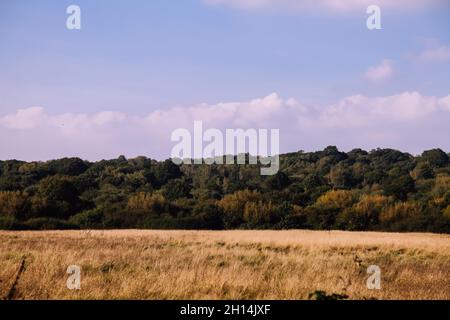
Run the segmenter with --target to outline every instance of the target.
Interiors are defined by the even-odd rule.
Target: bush
[[[224,217],[224,221],[227,228],[233,228],[237,226],[244,221],[244,212],[246,204],[250,202],[257,202],[260,198],[260,194],[256,191],[244,190],[242,191],[238,191],[232,194],[225,196],[222,200],[218,201],[218,205],[223,211]]]
[[[168,203],[164,197],[164,196],[160,194],[156,194],[140,192],[130,197],[127,204],[127,210],[144,211],[148,211],[149,213],[162,214],[167,209]]]
[[[384,191],[385,191],[385,195],[394,197],[398,200],[404,201],[407,200],[408,194],[415,191],[415,181],[408,175],[398,177],[396,176],[392,176],[386,179],[383,185]]]
[[[27,211],[28,201],[28,196],[26,193],[19,191],[2,191],[0,194],[0,216],[7,217],[18,218],[22,218],[23,213]]]
[[[447,154],[440,149],[432,149],[434,150],[430,150],[423,152],[422,156],[423,160],[427,161],[431,166],[436,167],[443,167],[449,164],[449,158]]]
[[[325,208],[334,209],[343,209],[351,206],[355,201],[355,197],[353,192],[344,190],[331,190],[326,193],[318,198],[316,202],[316,206],[321,206]]]
[[[443,215],[446,219],[450,220],[450,203],[443,211]]]
[[[350,208],[343,209],[337,219],[337,226],[340,228],[353,231],[358,230],[363,231],[372,229],[378,225],[381,212],[390,206],[392,202],[392,199],[388,197],[380,195],[363,195],[359,201]]]
[[[310,229],[323,230],[328,230],[332,229],[336,227],[336,218],[339,212],[339,210],[327,208],[319,206],[310,206],[305,209],[306,221],[306,227]]]
[[[18,228],[18,222],[12,217],[0,217],[0,230],[14,230]]]
[[[266,202],[259,201],[257,202],[247,202],[244,207],[243,220],[244,221],[253,225],[259,225],[272,222],[276,218],[278,214],[277,209],[271,202]]]
[[[193,216],[198,219],[205,221],[205,225],[209,225],[209,229],[215,230],[219,230],[224,229],[224,223],[222,219],[223,215],[223,211],[215,202],[210,200],[196,204],[193,209]]]
[[[302,214],[293,214],[282,218],[282,220],[276,225],[281,229],[300,229],[307,228],[307,226],[306,215]]]
[[[387,208],[381,213],[380,218],[380,223],[383,229],[391,231],[410,231],[414,230],[414,226],[422,216],[422,212],[421,207],[418,203],[412,202],[399,202]]]
[[[177,218],[170,216],[165,216],[158,218],[151,218],[145,219],[140,227],[144,228],[153,229],[170,229],[193,230],[207,230],[214,229],[210,226],[211,222],[203,217],[189,217]]]
[[[162,188],[163,196],[170,200],[175,200],[181,198],[188,198],[192,195],[190,193],[192,188],[191,183],[185,179],[173,179],[175,180],[171,180]]]
[[[103,226],[102,221],[103,217],[103,213],[101,209],[95,208],[97,209],[93,209],[82,212],[73,216],[69,219],[69,223],[77,226],[82,229],[89,229],[98,228]]]
[[[30,219],[20,225],[20,228],[26,230],[63,230],[78,229],[77,226],[67,221],[58,219],[41,217],[41,218]]]

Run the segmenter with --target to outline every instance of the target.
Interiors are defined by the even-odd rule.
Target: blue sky
[[[11,123],[11,118],[21,109],[36,107],[47,117],[69,114],[90,116],[107,111],[125,114],[129,117],[144,117],[156,112],[167,112],[175,107],[190,108],[204,102],[212,107],[219,103],[238,102],[244,103],[276,93],[285,102],[291,97],[300,104],[319,109],[335,105],[347,97],[359,95],[369,98],[392,97],[408,92],[436,100],[437,110],[446,104],[441,100],[450,95],[450,11],[446,1],[435,0],[436,5],[426,5],[427,1],[413,0],[408,2],[421,4],[420,8],[382,6],[382,30],[369,31],[366,27],[367,15],[363,6],[342,11],[319,5],[312,10],[304,10],[288,5],[294,0],[284,0],[285,7],[241,8],[233,4],[234,0],[220,0],[215,4],[200,0],[166,1],[128,1],[84,0],[68,1],[34,0],[24,1],[0,0],[0,118],[0,124]],[[24,150],[3,143],[0,157],[48,158],[63,155],[50,149],[41,153],[26,153],[25,147],[34,141],[15,126],[5,125],[4,136],[20,137]],[[427,145],[449,148],[448,143],[431,136],[416,147],[404,140],[409,128],[397,133],[397,140],[367,140],[366,148],[378,143],[414,152]],[[82,30],[68,30],[65,25],[67,16],[66,9],[69,4],[79,4],[82,14]],[[321,149],[329,135],[325,135],[316,143],[296,146],[295,140],[286,142],[286,149]],[[113,149],[103,155],[73,147],[64,151],[91,158],[113,155],[120,150]],[[164,157],[166,150],[162,147],[155,151],[138,147],[123,151],[132,155],[144,152],[149,156]],[[447,135],[448,113],[443,113],[445,121],[441,130]],[[348,148],[364,141],[341,145]],[[376,77],[368,76],[371,66]],[[296,135],[293,130],[285,136]]]

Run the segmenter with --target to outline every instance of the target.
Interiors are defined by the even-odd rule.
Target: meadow
[[[353,299],[450,299],[450,235],[408,233],[410,234],[330,231],[176,231],[112,230],[108,231],[0,231],[0,299],[316,299],[320,290],[322,295]],[[369,290],[366,285],[367,267],[375,264],[381,268],[381,290]],[[69,290],[66,285],[69,275],[66,271],[71,264],[81,267],[81,290]]]

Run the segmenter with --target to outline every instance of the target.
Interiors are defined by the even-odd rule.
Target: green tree
[[[71,215],[82,209],[85,204],[83,203],[79,197],[79,193],[72,181],[72,179],[66,176],[55,175],[46,178],[41,181],[38,186],[38,195],[46,200],[49,206],[47,214],[48,216],[58,218],[66,218]]]
[[[428,162],[431,166],[435,168],[438,167],[443,167],[448,165],[449,163],[449,158],[447,154],[443,151],[440,149],[434,149],[423,152],[422,157],[423,160]]]
[[[398,177],[392,176],[386,179],[383,185],[384,193],[388,196],[392,196],[399,200],[405,201],[407,198],[409,193],[413,192],[415,189],[415,183],[413,179],[408,175]]]
[[[28,195],[20,191],[0,191],[0,216],[20,219],[22,218],[29,208]]]
[[[191,192],[192,186],[190,181],[184,178],[180,178],[182,179],[177,179],[171,180],[166,183],[162,189],[162,192],[165,197],[170,200],[175,200],[181,198],[187,197],[191,197]]]

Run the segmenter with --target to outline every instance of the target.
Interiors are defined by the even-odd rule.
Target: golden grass
[[[150,231],[127,230],[119,231],[0,232],[0,298],[9,296],[13,299],[307,299],[310,293],[319,290],[329,293],[346,294],[352,299],[450,299],[450,235],[412,234],[293,231]],[[382,290],[370,290],[366,288],[367,267],[374,264],[382,269]],[[78,265],[82,268],[81,290],[73,291],[66,288],[67,275],[66,270],[69,265]],[[23,272],[18,272],[23,259],[26,263]]]

